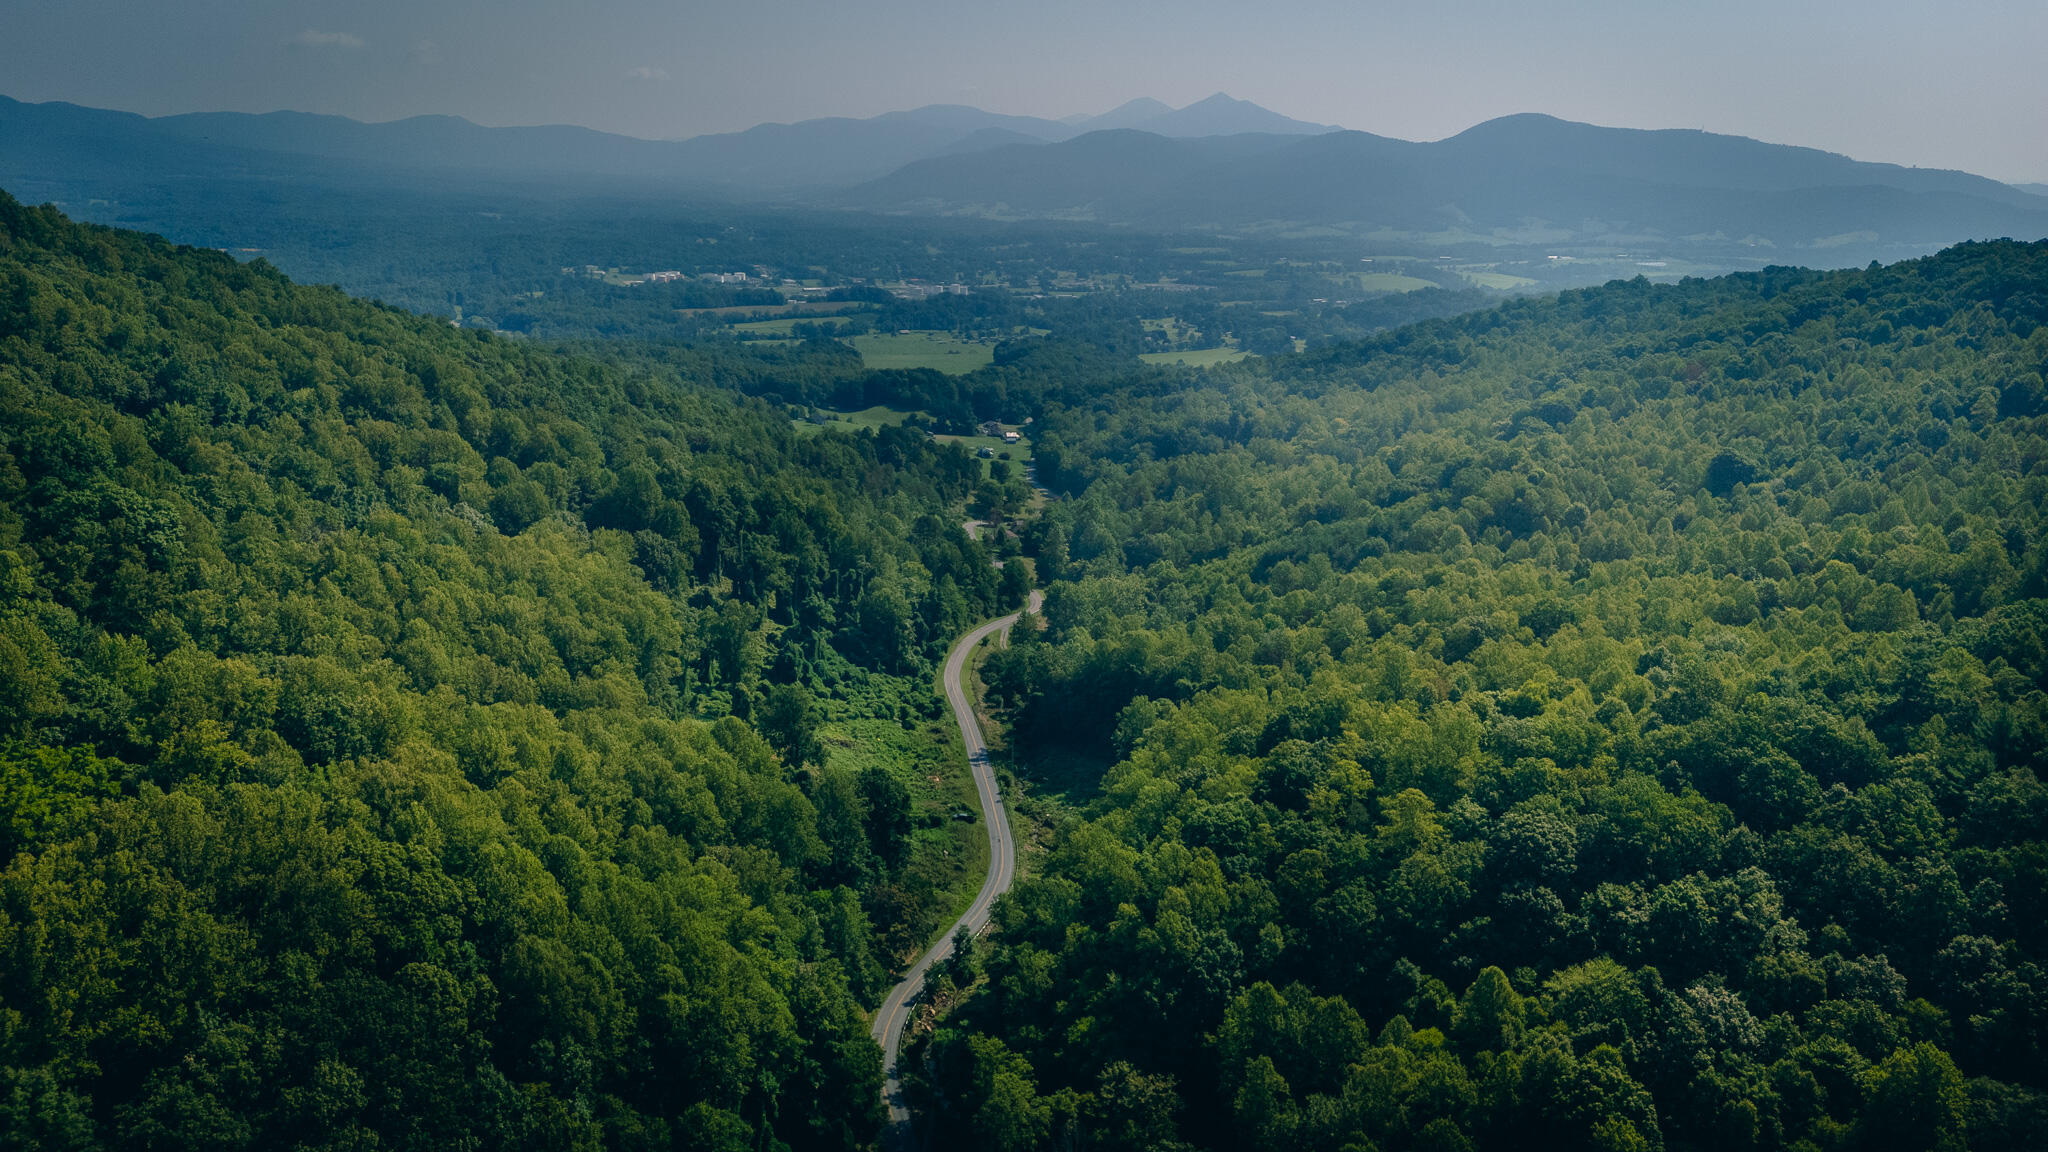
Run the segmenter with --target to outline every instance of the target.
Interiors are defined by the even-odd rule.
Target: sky
[[[586,0],[577,4],[529,0],[0,0],[0,95],[145,112],[302,110],[378,120],[445,112],[490,125],[565,123],[664,139],[827,115],[865,116],[932,103],[965,103],[1000,112],[1056,117],[1102,111],[1141,95],[1179,106],[1221,90],[1297,118],[1416,140],[1438,139],[1495,116],[1530,111],[1612,126],[1698,128],[1826,149],[1864,160],[1967,170],[2007,181],[2048,181],[2048,4],[2040,0],[1688,0],[1262,0],[1038,0],[992,5],[969,0]]]

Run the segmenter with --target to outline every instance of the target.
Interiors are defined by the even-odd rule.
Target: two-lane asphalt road
[[[1011,832],[978,721],[962,681],[971,654],[982,641],[999,632],[1006,632],[1020,617],[1015,613],[982,625],[964,635],[950,651],[942,672],[942,687],[955,716],[978,792],[990,849],[990,867],[983,886],[969,909],[907,972],[889,994],[876,1014],[871,1033],[883,1050],[885,1081],[883,1090],[889,1113],[887,1145],[907,1149],[910,1114],[902,1100],[896,1069],[900,1036],[930,967],[951,955],[954,936],[962,928],[977,935],[986,927],[993,902],[1011,887],[1015,870],[1015,852]],[[1035,590],[1030,594],[1029,611],[1038,612],[1043,597]]]

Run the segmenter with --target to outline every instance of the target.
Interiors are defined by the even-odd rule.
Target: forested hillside
[[[1781,270],[1674,286],[1618,283],[1146,388],[1048,414],[1037,434],[1041,478],[1069,494],[1035,531],[1049,626],[990,659],[987,682],[1013,723],[1019,772],[1107,764],[1091,801],[999,911],[977,990],[909,1054],[936,1146],[1295,1149],[2031,1148],[2048,1127],[2048,791],[2048,540],[2048,244],[1991,243],[1883,269],[1826,274]]]
[[[830,717],[912,722],[935,712],[927,661],[957,631],[1015,597],[949,512],[983,479],[978,460],[906,429],[797,439],[782,411],[696,386],[660,367],[574,358],[289,283],[266,266],[67,221],[0,196],[0,1146],[12,1148],[842,1148],[866,1145],[879,1125],[879,1061],[861,1014],[898,950],[933,930],[947,902],[909,798],[925,777],[871,763],[856,773],[823,762],[815,726]]]
[[[957,631],[1018,601],[1025,573],[960,532],[958,508],[1022,483],[908,426],[798,436],[782,403],[914,407],[942,425],[1031,415],[1038,478],[1059,496],[1024,527],[1046,613],[983,669],[1017,775],[1047,794],[1048,843],[908,1047],[909,1088],[929,1147],[1311,1149],[2030,1148],[2048,1126],[2048,538],[2048,244],[1974,244],[1892,268],[1609,285],[1205,371],[1134,364],[1146,332],[1126,305],[1072,305],[968,375],[870,371],[822,334],[767,356],[728,346],[553,350],[291,284],[266,265],[67,221],[0,196],[0,1148],[855,1148],[879,1132],[879,1061],[862,1016],[896,962],[943,923],[964,865],[923,752],[826,754],[820,724],[861,724],[908,747],[937,729],[930,662]],[[967,327],[996,301],[929,301]]]

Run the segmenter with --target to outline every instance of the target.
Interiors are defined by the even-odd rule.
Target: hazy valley
[[[1295,119],[1223,95],[1054,119],[947,104],[668,140],[426,115],[377,123],[309,113],[144,115],[0,100],[0,1148],[238,1148],[1412,1150],[2030,1150],[2048,1115],[2048,189],[1699,131],[1618,129],[1518,113],[1417,142]],[[388,50],[375,36],[306,29],[290,60]]]

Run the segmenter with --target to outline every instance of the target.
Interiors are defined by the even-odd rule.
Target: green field
[[[1539,283],[1532,279],[1503,273],[1478,271],[1464,271],[1459,274],[1473,284],[1480,287],[1497,290],[1511,290]]]
[[[1159,333],[1169,347],[1179,350],[1185,350],[1191,345],[1205,343],[1209,340],[1201,330],[1177,318],[1166,317],[1162,318],[1145,318],[1141,322],[1147,334]]]
[[[941,442],[957,443],[975,452],[984,447],[992,448],[999,459],[1005,452],[1013,462],[1020,463],[1031,459],[1032,447],[1030,438],[1021,436],[1017,443],[1005,443],[1001,438],[976,435],[967,436],[955,435],[935,435],[934,439]]]
[[[1146,332],[1162,332],[1169,341],[1178,342],[1190,339],[1195,330],[1180,319],[1173,317],[1145,318],[1140,321]]]
[[[1401,293],[1436,287],[1435,282],[1399,273],[1370,272],[1361,274],[1358,279],[1361,291],[1370,292]]]
[[[798,435],[816,435],[831,430],[854,431],[902,424],[914,413],[881,405],[853,412],[834,412],[824,409],[815,410],[826,422],[818,423],[808,419],[795,418],[791,421]],[[938,435],[935,439],[943,442],[956,443],[976,453],[983,447],[989,448],[997,455],[991,459],[1007,458],[1019,466],[1032,458],[1032,445],[1028,436],[1023,436],[1014,444],[1006,443],[999,437],[982,436]],[[984,472],[988,470],[989,460],[983,460]]]
[[[993,358],[993,344],[962,341],[950,333],[932,331],[914,331],[903,333],[874,333],[853,337],[851,342],[860,353],[865,366],[871,370],[928,368],[952,375],[961,375],[989,365]]]
[[[1239,349],[1223,347],[1199,350],[1149,353],[1141,354],[1139,358],[1144,362],[1152,364],[1181,364],[1194,367],[1207,367],[1215,364],[1232,363],[1243,359],[1252,354]]]
[[[843,318],[828,316],[802,317],[793,317],[738,323],[730,326],[732,331],[771,335],[788,336],[796,324],[803,323],[813,324],[828,328],[836,328],[851,322]]]
[[[979,800],[955,724],[949,719],[909,726],[899,719],[846,719],[819,725],[818,733],[834,770],[856,774],[873,766],[889,772],[907,785],[915,814],[910,873],[934,883],[945,894],[945,921],[949,921],[970,903],[987,868],[987,839],[979,820],[969,822],[953,819],[954,812],[979,812]],[[908,957],[892,956],[898,962]]]
[[[956,443],[975,453],[985,476],[991,475],[996,460],[1007,458],[1016,470],[1032,459],[1032,445],[1029,437],[1021,437],[1017,443],[1007,444],[998,437],[943,435],[935,435],[934,439],[941,442]],[[990,448],[995,455],[986,459],[979,459],[979,450],[985,447]]]
[[[835,412],[820,408],[815,410],[826,422],[821,423],[799,418],[792,420],[799,434],[814,434],[831,429],[854,431],[902,424],[912,413],[883,406],[877,406],[853,412]]]

